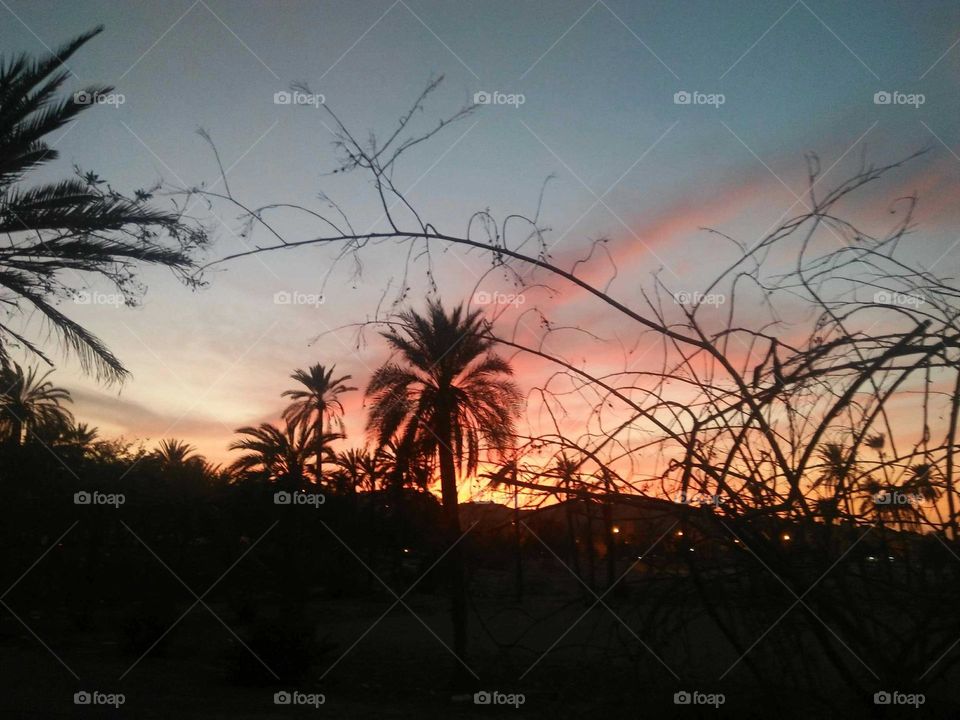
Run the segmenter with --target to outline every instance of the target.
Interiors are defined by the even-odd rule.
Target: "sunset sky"
[[[777,221],[805,192],[807,151],[820,155],[826,188],[855,170],[863,155],[881,165],[928,146],[931,152],[867,193],[854,212],[868,224],[883,222],[891,199],[916,191],[921,198],[910,256],[947,277],[960,273],[960,92],[960,7],[954,2],[730,2],[636,3],[623,0],[453,3],[413,1],[284,2],[269,9],[251,2],[173,0],[162,4],[6,0],[0,3],[0,43],[5,55],[25,51],[37,56],[100,23],[107,29],[69,62],[73,91],[90,84],[113,84],[124,102],[92,108],[53,140],[62,158],[33,177],[34,182],[68,175],[74,162],[128,191],[161,179],[173,185],[224,188],[209,147],[194,131],[203,127],[217,143],[232,194],[250,204],[297,203],[320,209],[319,192],[339,202],[358,229],[382,225],[381,211],[365,177],[326,176],[336,165],[328,119],[319,108],[274,104],[274,94],[304,81],[359,135],[390,133],[398,117],[435,74],[447,78],[420,120],[425,129],[485,91],[523,95],[523,105],[488,105],[411,154],[395,180],[439,229],[461,233],[471,212],[488,207],[497,215],[534,212],[542,183],[552,174],[541,215],[556,264],[568,266],[601,236],[618,268],[610,291],[633,306],[655,272],[674,291],[696,291],[729,254],[702,226],[714,227],[749,244]],[[234,428],[277,418],[292,370],[317,362],[334,363],[361,388],[388,351],[372,331],[358,351],[354,324],[371,317],[390,278],[398,279],[407,248],[383,246],[365,254],[362,277],[353,277],[349,261],[333,274],[318,307],[275,305],[276,292],[318,293],[338,247],[314,247],[248,258],[217,266],[205,288],[193,292],[164,271],[142,273],[148,289],[140,308],[62,303],[67,313],[99,335],[133,373],[121,388],[99,385],[67,357],[55,378],[75,397],[75,414],[107,435],[144,439],[150,447],[163,437],[183,437],[213,460],[224,461]],[[557,296],[533,292],[526,305],[541,304],[557,322],[591,329],[604,343],[574,338],[558,351],[595,369],[644,365],[645,340],[619,334],[618,324],[582,295],[556,284]],[[468,299],[490,260],[456,247],[435,257],[440,294],[448,304]],[[213,216],[197,202],[215,237],[208,260],[245,249],[236,213]],[[281,214],[277,224],[290,239],[310,238],[320,227],[303,216]],[[362,437],[361,393],[349,395],[347,425],[352,442]],[[722,106],[675,104],[674,95],[682,91],[724,95]],[[921,106],[875,104],[877,92],[923,94]],[[411,303],[421,308],[427,284],[417,270],[411,274]],[[605,283],[611,266],[602,259],[583,269],[586,276]],[[523,360],[523,383],[541,383],[536,364]],[[510,291],[495,272],[479,289]]]

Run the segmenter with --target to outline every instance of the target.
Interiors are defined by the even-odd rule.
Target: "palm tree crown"
[[[328,368],[320,364],[315,364],[304,370],[298,370],[290,376],[303,387],[282,392],[282,397],[289,397],[292,401],[285,411],[283,416],[286,421],[313,429],[313,439],[316,444],[315,453],[315,474],[318,484],[322,479],[323,444],[329,441],[343,436],[344,428],[342,420],[344,409],[338,396],[357,389],[346,384],[352,377],[347,375],[334,379],[335,364]],[[328,427],[335,426],[340,433],[332,433],[325,428],[325,422]]]
[[[367,428],[383,444],[396,435],[401,439],[401,447],[417,442],[428,454],[449,449],[460,472],[475,473],[478,464],[482,440],[492,450],[500,452],[512,446],[515,433],[514,421],[521,407],[522,397],[511,377],[512,369],[506,361],[489,352],[495,341],[488,335],[480,312],[465,313],[461,304],[448,315],[440,302],[430,301],[426,315],[410,312],[401,313],[402,329],[382,334],[405,363],[388,362],[374,373],[366,392],[372,402]]]
[[[48,431],[54,434],[67,428],[73,417],[63,403],[72,401],[69,391],[54,385],[47,379],[53,370],[39,376],[35,368],[25,370],[15,363],[0,373],[0,430],[9,441],[16,445],[22,444],[31,435],[41,431]]]
[[[237,433],[244,436],[230,444],[229,450],[241,450],[245,453],[230,465],[230,471],[262,477],[267,480],[298,489],[303,487],[307,458],[313,446],[312,429],[288,421],[282,429],[270,423],[263,423],[256,427],[246,426],[238,429]]]
[[[44,58],[33,60],[23,54],[0,62],[0,232],[6,240],[0,251],[0,284],[7,307],[15,311],[37,310],[57,333],[65,346],[76,353],[84,370],[95,370],[100,377],[120,380],[127,372],[120,362],[98,338],[57,309],[55,300],[77,294],[61,278],[94,273],[111,281],[125,295],[133,289],[134,265],[140,261],[168,266],[188,282],[193,265],[190,253],[207,242],[204,229],[183,223],[179,215],[154,210],[146,205],[152,192],[138,189],[131,198],[122,195],[94,173],[77,171],[74,178],[24,188],[21,183],[32,170],[59,157],[57,151],[43,139],[75,119],[79,113],[94,106],[89,99],[111,92],[111,87],[90,86],[65,99],[58,96],[70,74],[64,62],[102,30],[102,26],[81,35]],[[45,357],[39,346],[0,321],[0,360],[6,358],[3,340],[10,338],[29,351]],[[160,243],[161,234],[168,235],[173,243]]]
[[[338,467],[337,475],[341,492],[354,493],[360,491],[375,491],[379,474],[377,458],[365,448],[352,448],[344,452],[336,454],[335,461]]]
[[[98,439],[99,435],[99,431],[97,427],[92,427],[86,423],[81,422],[68,425],[59,435],[57,439],[59,443],[71,445],[87,449],[91,447]]]
[[[195,447],[183,441],[176,439],[163,439],[154,454],[163,468],[171,468],[182,467],[192,460],[198,462],[202,460],[196,453]]]

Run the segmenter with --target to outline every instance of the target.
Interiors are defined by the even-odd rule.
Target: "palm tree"
[[[189,281],[193,269],[192,252],[207,242],[206,233],[193,224],[183,224],[180,215],[156,211],[146,204],[152,192],[138,189],[131,198],[122,195],[97,174],[77,172],[75,178],[24,188],[23,180],[31,171],[59,157],[57,151],[43,139],[75,119],[80,112],[95,106],[89,99],[112,92],[112,87],[90,86],[67,99],[57,97],[71,74],[65,62],[103,28],[99,27],[76,38],[49,55],[35,60],[23,54],[0,62],[0,234],[5,238],[0,253],[0,284],[7,309],[14,313],[39,311],[66,347],[76,353],[85,371],[96,370],[97,376],[116,381],[127,374],[122,364],[97,337],[62,313],[55,301],[77,294],[63,279],[73,280],[88,273],[107,278],[121,292],[130,291],[136,263],[142,262],[170,267],[183,279]],[[37,343],[0,321],[0,358],[6,358],[5,348],[10,340],[42,358],[46,357]],[[170,244],[160,242],[162,233],[170,237]]]
[[[939,498],[941,491],[938,482],[933,478],[934,472],[938,470],[935,466],[929,463],[920,463],[911,466],[909,469],[909,475],[903,484],[903,488],[908,491],[912,492],[926,501],[933,501]]]
[[[34,367],[26,371],[15,362],[0,374],[0,428],[9,442],[14,445],[21,445],[32,435],[43,430],[54,434],[68,427],[73,418],[69,410],[62,406],[64,402],[73,402],[68,390],[53,385],[47,378],[53,371],[48,371],[40,377]]]
[[[206,460],[203,464],[204,468],[204,475],[209,479],[212,484],[219,485],[227,485],[231,483],[234,478],[234,474],[227,468],[218,463],[211,463]]]
[[[151,454],[162,479],[181,500],[188,501],[196,498],[198,494],[209,488],[215,477],[211,472],[211,468],[204,457],[198,453],[195,447],[182,440],[168,438],[161,441],[157,449]]]
[[[98,428],[89,426],[87,423],[80,422],[71,424],[60,433],[57,439],[57,443],[79,447],[85,450],[91,447],[98,439]]]
[[[404,489],[412,489],[426,492],[435,475],[435,458],[430,449],[418,446],[415,441],[402,446],[396,438],[391,438],[380,446],[374,454],[380,479],[384,489],[389,490],[398,502],[402,499]]]
[[[248,426],[240,428],[235,432],[246,437],[231,442],[229,450],[241,450],[246,453],[231,464],[230,471],[260,478],[283,485],[292,490],[297,490],[303,488],[306,472],[308,456],[313,446],[311,429],[305,429],[298,423],[286,422],[282,429],[268,423],[263,423],[256,427]]]
[[[813,490],[822,484],[833,491],[835,500],[843,502],[846,509],[846,514],[848,518],[852,516],[851,495],[853,488],[849,487],[851,478],[855,478],[859,470],[858,461],[855,455],[841,442],[826,442],[817,449],[817,454],[821,462],[821,475],[814,481]],[[825,508],[831,507],[825,504]]]
[[[102,444],[98,437],[98,428],[92,427],[85,423],[67,423],[65,427],[59,428],[49,439],[49,445],[56,450],[56,454],[69,466],[72,467],[84,460],[92,459],[96,456],[97,446]]]
[[[461,534],[458,510],[458,475],[476,473],[482,440],[492,452],[501,454],[514,443],[514,421],[521,408],[521,395],[511,378],[512,370],[507,362],[490,352],[494,342],[479,311],[465,312],[461,304],[448,314],[439,301],[429,301],[425,316],[409,310],[400,314],[400,328],[381,333],[393,349],[399,353],[402,363],[389,361],[374,373],[365,393],[372,400],[367,429],[381,445],[395,437],[400,438],[400,449],[417,446],[427,456],[436,456],[439,466],[442,503],[447,527],[452,583],[451,609],[454,633],[454,651],[461,658],[465,657],[467,613],[462,555],[458,543]]]
[[[196,453],[196,448],[183,441],[175,439],[163,439],[154,454],[163,469],[179,468],[184,466],[192,459],[197,459],[200,457]]]
[[[378,466],[377,459],[365,448],[351,448],[345,452],[337,453],[335,461],[339,469],[339,474],[343,480],[344,490],[349,493],[355,493],[359,490],[371,492],[375,490],[378,477]]]
[[[325,440],[344,437],[344,429],[342,418],[344,410],[338,395],[357,389],[345,384],[352,377],[348,375],[333,379],[335,364],[327,368],[320,364],[314,364],[306,370],[298,370],[290,376],[304,387],[282,392],[282,397],[290,397],[292,401],[283,414],[284,420],[312,427],[314,440],[316,444],[314,451],[315,461],[315,479],[318,484],[322,484],[322,466],[324,451],[323,444]],[[325,421],[331,426],[335,426],[340,433],[331,433],[325,430]]]

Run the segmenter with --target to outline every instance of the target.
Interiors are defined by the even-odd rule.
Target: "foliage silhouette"
[[[64,63],[103,29],[99,27],[84,33],[45,57],[33,60],[25,54],[0,60],[0,232],[10,239],[0,250],[0,301],[14,318],[35,309],[55,331],[65,347],[77,355],[84,369],[107,381],[123,379],[128,373],[119,359],[94,335],[57,308],[57,301],[67,298],[90,303],[91,293],[74,289],[73,284],[96,275],[110,282],[128,303],[134,303],[142,290],[135,279],[138,264],[168,267],[181,279],[193,285],[194,252],[208,244],[205,229],[184,217],[176,204],[173,211],[160,211],[148,205],[155,189],[142,189],[127,197],[94,173],[75,168],[75,177],[50,184],[24,186],[30,173],[58,158],[58,153],[44,138],[98,104],[90,100],[113,92],[111,87],[90,85],[67,99],[57,97],[70,75]],[[0,360],[8,358],[10,346],[19,346],[50,362],[41,346],[8,320],[0,321]]]
[[[467,607],[459,515],[458,476],[476,474],[483,440],[491,452],[502,455],[512,447],[515,435],[515,419],[521,408],[521,394],[511,378],[512,370],[507,362],[490,352],[493,343],[479,311],[467,312],[460,304],[447,314],[440,301],[429,301],[424,316],[412,310],[400,314],[400,326],[382,334],[404,363],[388,362],[375,371],[365,391],[371,402],[367,428],[381,445],[394,437],[400,438],[399,447],[405,450],[415,447],[421,452],[437,458],[450,553],[451,611],[454,633],[454,651],[460,659],[467,656]]]
[[[296,370],[290,377],[302,385],[303,389],[298,388],[282,392],[282,396],[291,398],[292,402],[284,412],[284,419],[290,422],[312,427],[312,437],[316,446],[314,453],[315,460],[314,475],[317,484],[323,485],[322,463],[324,457],[329,454],[326,445],[327,441],[343,435],[344,429],[342,419],[344,409],[339,396],[345,393],[357,389],[346,384],[352,377],[347,375],[334,379],[335,364],[328,368],[316,363],[305,370]],[[333,427],[340,433],[330,432]]]
[[[24,369],[15,363],[0,370],[0,435],[13,445],[21,445],[36,434],[55,434],[68,430],[74,417],[64,404],[73,401],[68,390],[55,386],[48,378],[53,370],[40,375],[35,368]]]

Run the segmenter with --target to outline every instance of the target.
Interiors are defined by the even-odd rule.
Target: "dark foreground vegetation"
[[[183,444],[171,440],[152,452],[101,439],[74,425],[58,437],[3,447],[0,481],[12,512],[2,529],[3,565],[17,581],[3,599],[6,611],[0,630],[7,700],[20,717],[53,717],[42,706],[69,716],[73,692],[94,686],[125,694],[125,712],[137,717],[275,716],[274,693],[288,688],[325,695],[324,711],[335,717],[409,717],[412,712],[475,718],[506,711],[474,706],[471,693],[485,689],[524,694],[524,706],[506,717],[577,717],[593,712],[674,714],[673,693],[693,687],[724,695],[723,716],[768,717],[772,707],[789,717],[870,717],[872,694],[885,687],[848,668],[858,655],[877,674],[915,673],[960,630],[952,602],[960,582],[955,543],[888,523],[787,522],[764,516],[730,518],[712,502],[677,502],[591,492],[577,473],[551,504],[525,510],[498,503],[461,503],[463,569],[469,601],[469,651],[455,658],[451,646],[449,547],[441,502],[417,484],[415,471],[398,478],[395,459],[387,451],[375,460],[356,451],[329,458],[323,485],[313,482],[307,464],[302,487],[210,467]],[[951,714],[954,663],[945,661],[927,686],[924,713]],[[299,494],[299,499],[278,505],[277,492]],[[53,678],[39,687],[30,679],[37,674]]]

